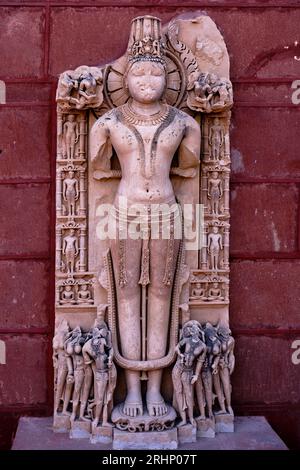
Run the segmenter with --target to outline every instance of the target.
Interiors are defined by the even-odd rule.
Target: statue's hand
[[[108,368],[111,368],[112,366],[112,360],[110,357],[108,360]]]
[[[198,379],[198,375],[196,374],[194,375],[193,375],[191,380],[191,384],[194,384]]]
[[[218,373],[218,369],[216,367],[212,366],[212,374],[215,375]]]

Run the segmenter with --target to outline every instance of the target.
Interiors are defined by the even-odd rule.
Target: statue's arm
[[[112,119],[108,119],[107,113],[97,120],[94,124],[91,130],[90,135],[90,152],[92,167],[94,171],[93,175],[95,179],[101,179],[107,177],[106,175],[111,172],[111,167],[110,160],[113,154],[112,146],[110,140],[110,134],[108,122]]]
[[[183,171],[182,176],[191,177],[195,176],[200,159],[200,155],[201,133],[199,124],[191,117],[187,115],[186,120],[186,125],[185,134],[180,144],[178,157],[179,163],[179,168]]]

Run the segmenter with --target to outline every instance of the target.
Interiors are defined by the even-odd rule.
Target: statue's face
[[[127,76],[127,83],[130,95],[134,99],[138,102],[148,104],[157,101],[162,97],[165,87],[166,80],[165,75],[165,70],[161,64],[148,61],[141,61],[133,64],[129,70]]]

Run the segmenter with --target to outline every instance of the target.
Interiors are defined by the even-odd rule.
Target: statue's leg
[[[213,374],[213,383],[216,395],[217,395],[218,400],[220,408],[219,414],[220,413],[226,413],[226,410],[224,402],[226,402],[225,401],[221,385],[219,373],[215,374]]]
[[[76,418],[77,412],[80,399],[80,394],[83,383],[84,377],[84,370],[78,370],[74,372],[74,377],[75,381],[74,386],[74,390],[72,400],[72,411],[71,418],[70,418],[73,422]]]
[[[84,416],[89,396],[92,383],[92,377],[93,373],[91,367],[88,365],[86,365],[85,370],[84,380],[80,408],[80,419],[83,420],[87,420]]]
[[[220,375],[221,381],[222,382],[225,399],[227,407],[229,413],[233,415],[233,411],[231,405],[231,391],[230,376],[229,371],[227,367],[224,368],[219,371]]]
[[[200,413],[200,419],[205,419],[205,408],[204,393],[203,388],[202,379],[203,378],[199,377],[195,385],[196,394],[198,406]]]
[[[63,366],[58,369],[57,378],[57,386],[55,398],[55,402],[54,407],[55,413],[57,413],[59,409],[60,401],[61,400],[64,387],[67,375],[68,370],[66,369],[68,368]]]
[[[166,285],[163,281],[165,276],[166,262],[168,254],[168,240],[158,240],[150,240],[150,284],[148,287],[147,328],[147,356],[148,360],[161,358],[165,356],[170,328],[169,322],[170,318],[172,288],[180,240],[174,240],[174,246],[172,255],[172,259],[170,285]],[[149,372],[148,376],[147,397],[147,406],[150,416],[166,414],[167,410],[164,400],[160,392],[162,374],[163,370],[159,369]]]
[[[202,378],[205,392],[205,398],[207,407],[208,415],[209,418],[213,418],[212,404],[213,400],[212,383],[212,375],[209,369],[207,369],[201,373]]]
[[[129,238],[124,241],[125,249],[125,255],[122,262],[120,258],[120,242],[117,240],[111,240],[111,250],[116,289],[117,297],[117,311],[118,329],[120,334],[121,352],[125,358],[133,360],[141,360],[141,338],[140,325],[141,303],[141,288],[139,284],[141,264],[141,248],[142,244],[141,240],[133,240]],[[127,394],[124,405],[123,412],[129,416],[133,417],[143,414],[143,408],[141,392],[140,375],[139,371],[125,370],[126,383],[127,387]],[[126,281],[124,287],[119,285],[121,270],[125,270],[126,276]]]

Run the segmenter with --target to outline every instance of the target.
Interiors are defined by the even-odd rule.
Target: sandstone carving
[[[96,439],[113,438],[112,426],[125,433],[131,443],[135,432],[170,432],[179,427],[181,440],[191,433],[195,438],[195,425],[199,436],[208,427],[217,429],[216,415],[233,426],[230,377],[234,367],[234,341],[230,333],[228,321],[229,287],[229,188],[230,164],[229,125],[233,97],[229,74],[228,54],[222,37],[213,21],[206,14],[175,18],[163,28],[159,19],[149,15],[133,18],[126,54],[113,62],[99,67],[82,66],[62,73],[57,86],[56,283],[56,329],[53,341],[55,376],[55,430],[70,430],[73,438],[79,431]],[[173,404],[162,386],[163,373],[173,389]],[[197,226],[202,226],[201,237],[194,233]],[[116,386],[124,377],[124,388]],[[201,212],[204,218],[201,222],[196,218]],[[116,364],[122,373],[117,377]]]

